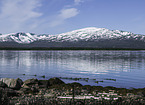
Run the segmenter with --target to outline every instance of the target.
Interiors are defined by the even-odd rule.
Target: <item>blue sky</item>
[[[30,32],[38,34],[46,33],[47,34],[57,34],[70,31],[73,30],[88,27],[92,27],[105,28],[113,30],[120,30],[129,31],[138,34],[145,34],[145,0],[0,0],[0,33],[7,34],[5,33],[26,32]]]

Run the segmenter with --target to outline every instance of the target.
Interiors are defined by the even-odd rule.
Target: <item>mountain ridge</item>
[[[43,48],[64,47],[74,47],[99,48],[145,48],[145,35],[131,33],[131,32],[116,30],[111,30],[104,28],[88,27],[86,28],[75,30],[68,32],[55,35],[45,34],[39,34],[39,35],[31,33],[24,33],[22,32],[18,33],[14,33],[2,35],[0,35],[0,47],[19,47],[34,48],[38,47]],[[10,44],[11,42],[11,46]]]

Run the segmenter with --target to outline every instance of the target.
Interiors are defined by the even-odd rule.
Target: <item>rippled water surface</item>
[[[117,87],[134,88],[141,88],[145,87],[145,51],[114,51],[108,50],[86,51],[34,51],[2,51],[1,49],[0,54],[0,78],[4,77],[13,78],[18,78],[18,77],[24,80],[28,79],[29,78],[48,79],[52,77],[66,77],[69,79],[63,79],[66,83],[70,82],[74,82],[75,80],[69,78],[90,78],[88,79],[80,79],[78,82],[82,83],[84,85],[90,85],[113,86]],[[41,77],[45,74],[45,78]]]

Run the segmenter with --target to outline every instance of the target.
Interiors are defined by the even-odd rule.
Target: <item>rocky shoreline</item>
[[[0,101],[1,105],[95,105],[93,104],[102,105],[144,105],[145,103],[145,88],[135,89],[118,88],[109,86],[108,87],[96,86],[84,85],[84,86],[79,83],[73,82],[75,83],[67,83],[69,84],[64,83],[61,79],[54,77],[56,78],[51,78],[48,80],[29,79],[24,81],[18,78],[17,79],[5,78],[1,78],[0,81]]]

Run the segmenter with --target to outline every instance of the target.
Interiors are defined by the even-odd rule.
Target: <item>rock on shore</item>
[[[141,105],[145,104],[145,94],[144,96],[145,89],[132,89],[118,88],[107,86],[109,87],[96,86],[92,86],[86,85],[84,86],[79,83],[73,83],[65,84],[61,79],[54,77],[56,78],[51,78],[48,80],[42,80],[34,79],[34,78],[23,81],[21,79],[1,78],[0,81],[0,103],[3,105],[15,104],[16,105],[20,104],[27,105],[34,105],[38,104],[45,105],[51,104],[56,105],[62,105],[62,104],[66,105],[75,104],[73,103],[80,105],[83,103],[88,104],[86,105],[93,104],[104,105],[104,104],[108,105],[115,104],[121,105],[122,104],[132,104],[136,103],[136,105]],[[81,102],[80,103],[80,104],[77,103]]]

